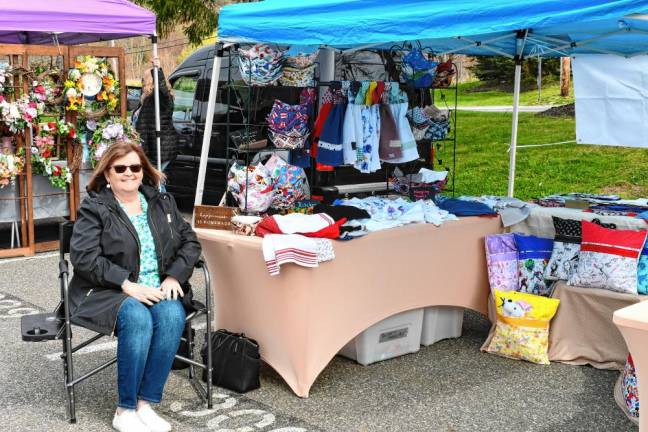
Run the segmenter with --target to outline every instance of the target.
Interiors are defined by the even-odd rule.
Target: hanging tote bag
[[[221,329],[212,334],[211,343],[212,381],[214,385],[240,393],[245,393],[260,387],[260,361],[259,346],[257,342],[241,333],[234,333]],[[207,345],[206,342],[201,351],[203,362],[207,363]],[[203,381],[207,381],[207,371],[203,370]]]

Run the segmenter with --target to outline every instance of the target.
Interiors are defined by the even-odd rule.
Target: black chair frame
[[[107,335],[99,333],[74,346],[72,339],[72,323],[70,317],[68,285],[69,273],[69,266],[66,256],[70,250],[70,242],[74,222],[66,221],[59,226],[59,275],[61,300],[53,313],[24,316],[21,324],[24,341],[61,340],[63,350],[61,356],[63,363],[63,370],[68,419],[70,423],[76,423],[76,413],[75,386],[85,380],[107,368],[118,361],[116,357],[89,371],[80,376],[75,376],[73,354]],[[189,365],[189,380],[200,398],[206,402],[209,409],[213,407],[212,389],[211,344],[212,322],[210,276],[206,263],[201,258],[194,268],[202,270],[205,282],[205,305],[200,304],[197,310],[186,317],[186,323],[190,324],[193,320],[201,316],[205,316],[206,326],[206,332],[207,358],[205,364],[194,360],[195,342],[190,328],[182,340],[187,342],[189,358],[176,354],[175,359]],[[203,386],[196,374],[195,367],[207,370],[207,384]]]

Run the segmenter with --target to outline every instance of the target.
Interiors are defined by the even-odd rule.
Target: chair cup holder
[[[21,327],[22,339],[23,341],[34,342],[56,339],[63,325],[63,321],[53,313],[46,313],[40,314],[29,315],[21,317]]]

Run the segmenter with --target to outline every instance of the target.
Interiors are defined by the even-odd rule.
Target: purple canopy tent
[[[157,58],[156,18],[155,14],[126,0],[30,0],[26,1],[0,0],[0,43],[13,44],[66,44],[70,45],[146,35],[150,35],[153,43],[153,56]],[[157,67],[154,74],[156,130],[157,144],[157,167],[161,170],[160,145],[160,126],[158,82]]]

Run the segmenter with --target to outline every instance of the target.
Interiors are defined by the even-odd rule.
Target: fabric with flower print
[[[139,275],[137,283],[150,287],[159,288],[161,284],[159,275],[158,260],[155,244],[148,221],[148,204],[143,194],[140,191],[139,198],[143,212],[134,216],[128,215],[129,219],[133,225],[139,238],[140,250],[140,262]],[[121,202],[122,209],[126,212],[126,210]]]
[[[634,363],[631,355],[629,355],[623,372],[622,385],[622,391],[630,416],[637,418],[639,417],[639,402],[638,383]]]
[[[549,338],[549,325],[557,310],[560,300],[551,298],[547,298],[531,294],[512,291],[506,292],[495,290],[493,295],[496,307],[497,318],[493,336],[488,345],[482,348],[482,350],[509,358],[525,360],[537,364],[549,364],[548,352]]]
[[[498,234],[486,236],[485,242],[487,266],[491,290],[498,289],[502,291],[514,291],[518,290],[519,279],[517,263],[517,248],[513,234]]]

